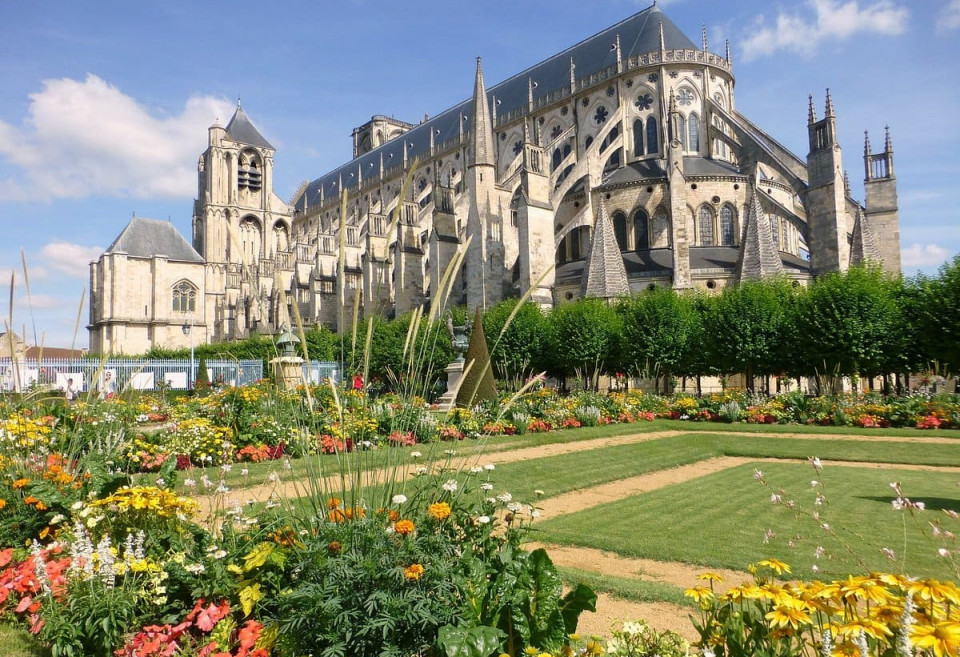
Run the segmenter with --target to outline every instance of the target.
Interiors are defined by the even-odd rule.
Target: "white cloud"
[[[85,279],[89,274],[89,263],[98,258],[104,249],[98,246],[89,247],[62,241],[54,241],[43,246],[40,252],[42,260],[41,266],[73,278]]]
[[[206,129],[217,117],[224,121],[233,111],[229,102],[211,97],[193,97],[186,102],[181,114],[161,117],[154,116],[134,99],[95,75],[89,74],[83,82],[67,78],[43,81],[43,90],[30,96],[29,112],[21,128],[0,121],[0,159],[19,169],[19,175],[0,181],[0,200],[41,200],[95,196],[152,198],[163,197],[189,197],[196,192],[196,158],[205,146]]]
[[[938,31],[942,32],[960,28],[960,0],[950,0],[943,8],[938,16],[937,25]]]
[[[945,262],[951,255],[948,250],[936,244],[927,244],[923,245],[916,243],[908,247],[901,248],[901,261],[902,267],[935,267]]]
[[[869,32],[892,35],[901,34],[905,29],[909,14],[907,8],[898,6],[891,0],[878,0],[862,6],[860,0],[850,0],[841,3],[836,0],[808,0],[806,4],[813,10],[813,16],[803,16],[800,12],[793,13],[779,12],[774,25],[768,25],[762,16],[757,17],[752,26],[753,31],[743,43],[745,60],[750,60],[782,50],[798,53],[805,56],[812,55],[822,40],[844,40],[858,33]]]

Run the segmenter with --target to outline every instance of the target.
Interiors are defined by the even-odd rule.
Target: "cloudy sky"
[[[435,114],[471,95],[475,56],[482,55],[488,87],[649,5],[631,0],[542,0],[467,2],[444,0],[309,2],[101,0],[94,5],[66,0],[2,0],[0,7],[0,314],[6,320],[10,273],[16,271],[14,326],[50,345],[70,346],[89,266],[134,215],[169,220],[188,236],[196,181],[196,166],[211,122],[229,120],[239,96],[248,115],[277,149],[274,190],[287,200],[303,180],[314,178],[351,158],[351,129],[377,113],[415,122],[426,113]],[[737,0],[660,0],[665,13],[695,42],[706,24],[711,50],[721,53],[728,38],[733,52],[737,108],[800,156],[806,157],[807,95],[813,93],[821,113],[825,87],[832,88],[843,152],[855,196],[862,199],[863,131],[869,129],[875,149],[882,144],[885,124],[892,129],[900,201],[903,259],[906,273],[929,272],[960,251],[960,205],[951,195],[960,181],[960,89],[954,68],[960,55],[960,0]],[[21,258],[28,263],[32,305],[28,307]],[[85,307],[76,344],[87,346]]]

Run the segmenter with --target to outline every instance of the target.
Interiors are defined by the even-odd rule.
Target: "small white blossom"
[[[514,513],[519,513],[523,508],[521,504],[517,502],[512,502],[507,505],[507,509]]]
[[[458,481],[450,479],[442,485],[443,490],[450,492],[455,492],[458,487]]]
[[[418,451],[414,451],[410,453],[411,458],[416,459],[421,457],[422,453]]]
[[[489,491],[493,489],[494,488],[493,484],[492,484],[488,482],[485,482],[480,485],[480,489],[484,491]]]
[[[50,525],[54,525],[58,524],[64,520],[65,520],[65,516],[62,516],[64,515],[58,513],[51,518],[49,522]]]
[[[484,469],[488,471],[492,471],[495,470],[495,465],[493,464],[486,464],[484,467]]]
[[[246,476],[250,473],[249,472],[248,468],[245,467],[241,469],[241,475]]]
[[[416,474],[424,474],[427,472],[427,468],[425,466],[421,466],[416,468]]]
[[[481,524],[488,524],[491,520],[489,516],[484,515],[477,517],[477,522]]]
[[[938,555],[941,557],[945,557],[949,556],[949,550],[948,550],[944,548],[939,548],[938,551]]]
[[[505,492],[498,495],[496,499],[500,502],[505,503],[509,503],[512,499],[512,494]]]
[[[396,505],[401,505],[407,502],[408,498],[402,494],[398,494],[392,497],[392,503]]]
[[[535,489],[534,492],[535,495],[539,497],[541,497],[546,493],[541,489]]]
[[[482,472],[484,470],[480,467],[476,466],[475,467],[471,467],[469,471],[472,474],[477,474]]]
[[[193,478],[188,478],[184,480],[184,486],[188,488],[192,488],[196,486],[196,482]]]

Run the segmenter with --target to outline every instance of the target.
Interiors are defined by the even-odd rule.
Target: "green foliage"
[[[612,372],[616,368],[621,322],[616,310],[602,299],[587,298],[561,305],[553,310],[548,317],[550,352],[553,357],[549,367],[555,374],[563,376],[574,375],[582,380],[584,388],[596,389],[600,374]]]
[[[914,328],[914,341],[918,348],[923,365],[937,364],[944,372],[955,375],[960,374],[960,256],[956,256],[952,261],[943,265],[937,278],[919,277],[912,286],[914,303],[910,304],[907,319],[911,320]]]
[[[807,375],[827,376],[880,375],[900,346],[899,331],[901,320],[896,293],[900,282],[887,277],[878,267],[854,267],[846,272],[829,274],[815,281],[806,293],[799,298],[793,320],[799,354]]]
[[[625,369],[635,374],[642,374],[666,380],[674,373],[686,373],[691,371],[695,353],[703,348],[698,339],[702,331],[696,296],[678,293],[668,288],[657,288],[632,297],[619,306],[618,311],[623,319],[623,334],[622,359]]]
[[[780,359],[788,327],[789,315],[795,295],[794,290],[786,280],[752,281],[724,289],[722,294],[712,299],[704,315],[704,324],[709,362],[720,371],[728,374],[745,372],[748,390],[753,391],[754,376],[773,374],[783,370]]]
[[[479,307],[476,311],[468,347],[464,357],[464,367],[469,369],[464,376],[459,389],[456,401],[458,407],[469,408],[476,404],[496,399],[497,393],[491,365],[491,360],[484,331],[481,313]]]
[[[506,300],[494,306],[485,312],[483,316],[484,333],[494,342],[491,354],[493,367],[499,379],[510,381],[515,388],[529,375],[541,370],[542,355],[547,346],[546,319],[543,312],[537,304],[528,302],[518,308],[516,314],[504,332],[503,328],[517,305],[517,300]]]
[[[211,384],[209,377],[207,366],[207,359],[205,354],[201,354],[197,366],[197,370],[195,374],[194,389],[199,392],[202,393],[209,391]]]

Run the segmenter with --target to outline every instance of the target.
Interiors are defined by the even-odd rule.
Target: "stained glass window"
[[[714,246],[714,213],[708,206],[704,205],[699,209],[699,222],[700,242],[701,246]]]

